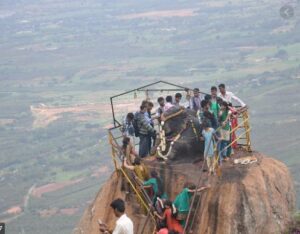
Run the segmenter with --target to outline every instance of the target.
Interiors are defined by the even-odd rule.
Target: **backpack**
[[[138,132],[140,132],[139,123],[139,112],[136,112],[134,116],[133,125],[134,129],[134,133],[135,137],[139,137],[140,133]]]

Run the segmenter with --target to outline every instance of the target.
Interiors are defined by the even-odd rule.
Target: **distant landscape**
[[[159,80],[164,80],[189,87],[199,87],[201,91],[209,92],[210,86],[224,83],[250,106],[252,131],[252,143],[254,149],[285,162],[293,175],[298,195],[298,208],[300,208],[300,162],[299,158],[300,98],[300,1],[238,1],[236,0],[205,1],[187,0],[143,1],[137,0],[109,1],[97,0],[41,0],[2,0],[0,4],[0,59],[0,220],[6,222],[7,233],[61,233],[71,233],[84,211],[113,170],[107,139],[107,129],[112,123],[109,97],[122,92]],[[136,99],[130,95],[119,101],[118,116],[124,116],[129,107],[137,109],[141,96]],[[287,19],[280,16],[280,8],[287,3],[294,8],[294,16]]]

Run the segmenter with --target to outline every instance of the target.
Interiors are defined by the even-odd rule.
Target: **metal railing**
[[[144,208],[145,209],[148,215],[146,216],[151,217],[151,218],[156,228],[156,220],[151,208],[150,203],[152,202],[147,193],[138,182],[136,179],[130,178],[130,177],[121,165],[119,164],[122,160],[121,161],[121,156],[123,153],[120,146],[110,130],[108,130],[109,138],[109,142],[112,148],[111,156],[114,164],[115,169],[117,173],[121,172],[125,179],[133,190],[138,199],[141,203],[143,209]],[[135,174],[134,171],[133,174]],[[143,229],[144,231],[144,226]]]
[[[217,156],[214,163],[214,168],[219,163],[220,155],[224,152],[239,140],[245,135],[246,135],[246,140],[249,136],[249,141],[248,139],[246,145],[251,151],[250,134],[251,129],[249,125],[249,119],[248,114],[247,112],[245,116],[243,113],[248,111],[246,110],[240,114],[244,115],[243,116],[243,121],[230,131],[230,135],[238,129],[240,128],[244,128],[246,130],[242,133],[234,140],[223,149],[219,152],[218,151],[218,147],[214,147],[214,155],[218,155]],[[183,234],[185,234],[193,229],[195,218],[198,212],[200,202],[200,198],[196,204],[196,208],[192,217],[191,215],[192,209],[195,203],[195,199],[198,193],[197,190],[196,191],[193,195],[190,207],[184,228],[184,230]],[[200,186],[201,180],[202,170],[201,172],[196,189]],[[204,157],[202,168],[204,167],[206,159],[206,157]],[[220,127],[215,131],[218,131],[222,128]],[[191,223],[188,222],[191,220]]]

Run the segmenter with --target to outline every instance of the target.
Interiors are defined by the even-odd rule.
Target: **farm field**
[[[0,213],[0,220],[6,222],[7,233],[62,233],[71,233],[86,207],[93,199],[103,183],[110,175],[113,169],[110,159],[106,128],[112,124],[109,97],[127,90],[160,80],[164,80],[189,87],[199,87],[201,91],[209,92],[210,86],[224,83],[250,106],[253,148],[285,162],[291,170],[298,194],[298,208],[300,208],[300,163],[299,159],[300,99],[300,2],[295,0],[288,3],[294,7],[294,17],[285,20],[280,14],[280,9],[285,3],[281,1],[251,1],[225,0],[202,2],[191,0],[140,1],[136,0],[115,1],[91,0],[41,0],[3,0],[0,4],[0,51]],[[138,109],[140,97],[126,96],[117,106],[118,116],[124,116],[126,110]]]

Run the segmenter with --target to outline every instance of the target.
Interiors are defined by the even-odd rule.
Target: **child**
[[[225,101],[223,101],[221,105],[221,110],[219,114],[220,121],[221,127],[222,125],[220,132],[221,136],[221,140],[219,148],[219,152],[220,162],[224,161],[223,160],[227,161],[228,159],[227,154],[227,150],[225,149],[230,143],[230,121],[232,113],[229,108],[229,106],[227,102]]]
[[[205,160],[206,158],[208,169],[210,174],[214,174],[214,144],[215,130],[209,126],[208,122],[206,121],[205,120],[202,124],[203,126],[202,135],[205,142],[204,156],[206,157]]]
[[[175,216],[176,212],[175,213],[176,208],[173,205],[171,201],[167,200],[166,200],[164,204],[165,209],[163,215],[161,216],[156,212],[153,213],[161,220],[166,220],[166,222],[168,230],[173,230],[179,232],[179,233],[183,233],[183,228],[180,224],[178,220],[177,220]]]

